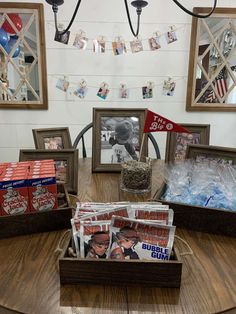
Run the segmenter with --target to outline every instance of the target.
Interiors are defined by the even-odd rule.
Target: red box
[[[29,173],[28,178],[28,185],[29,197],[30,211],[33,212],[37,211],[37,212],[55,209],[58,207],[57,196],[57,187],[55,175],[54,173],[42,173],[38,175],[34,175]]]
[[[29,199],[27,183],[27,176],[26,172],[23,174],[14,174],[5,176],[3,173],[0,177],[0,199],[1,209],[0,213],[2,216],[20,214],[24,213],[29,212]]]

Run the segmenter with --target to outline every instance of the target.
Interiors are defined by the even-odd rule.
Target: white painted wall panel
[[[202,123],[211,124],[211,130],[210,141],[212,145],[236,147],[236,133],[234,132],[236,120],[236,113],[198,112],[185,112],[185,106],[191,26],[191,17],[184,13],[171,0],[150,0],[149,5],[143,12],[141,19],[141,37],[143,41],[144,51],[136,54],[131,53],[129,43],[133,38],[129,29],[123,1],[111,0],[94,1],[94,0],[82,1],[81,9],[71,29],[71,38],[68,46],[54,41],[54,27],[52,8],[43,0],[34,2],[44,3],[45,13],[49,107],[47,111],[33,110],[1,110],[0,117],[0,161],[18,161],[19,148],[34,148],[32,128],[41,128],[69,126],[72,142],[83,127],[92,121],[92,107],[123,108],[148,108],[178,123]],[[65,74],[68,78],[73,89],[82,78],[87,81],[89,88],[86,98],[81,100],[59,90],[55,86],[58,78]],[[167,45],[164,36],[161,37],[162,48],[156,52],[149,51],[147,39],[158,29],[161,33],[165,33],[170,25],[176,25],[178,42]],[[59,9],[58,20],[67,25],[78,0],[69,0]],[[128,51],[126,55],[114,56],[111,47],[111,41],[120,34],[125,39]],[[80,51],[73,47],[73,40],[76,33],[79,29],[83,29],[89,39],[87,51]],[[107,40],[107,50],[104,55],[92,53],[92,39],[103,34]],[[162,96],[162,82],[169,76],[174,77],[176,81],[176,90],[173,97]],[[148,80],[155,83],[153,99],[142,100],[141,87],[145,85]],[[211,6],[214,0],[182,0],[183,4],[190,10],[195,6]],[[102,81],[108,82],[110,89],[110,93],[105,101],[96,96],[99,86]],[[165,155],[166,132],[153,133],[158,142],[163,160]],[[118,99],[119,83],[126,83],[130,90],[130,96],[128,100]],[[218,0],[218,7],[235,7],[235,0]],[[86,135],[87,150],[88,156],[91,156],[92,149],[91,132]],[[154,157],[151,147],[150,154]],[[133,22],[136,26],[136,16]],[[27,0],[21,2],[33,2]],[[130,16],[134,16],[133,11]]]

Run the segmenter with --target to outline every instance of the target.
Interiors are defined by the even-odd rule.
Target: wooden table
[[[236,239],[222,236],[179,229],[177,227],[177,235],[188,242],[195,255],[182,256],[183,266],[181,289],[171,288],[152,288],[104,286],[83,285],[77,286],[66,286],[60,287],[57,263],[59,253],[55,251],[65,230],[54,232],[37,234],[0,240],[0,314],[21,313],[40,314],[113,313],[167,313],[206,314],[222,312],[236,306]],[[99,173],[91,174],[91,159],[81,159],[79,165],[79,198],[84,201],[93,201],[144,200],[152,197],[154,192],[161,182],[159,171],[159,162],[155,162],[153,174],[153,190],[151,194],[139,196],[121,192],[119,188],[119,174]],[[187,250],[182,242],[176,239],[175,244],[180,252]],[[233,308],[227,313],[236,313]]]

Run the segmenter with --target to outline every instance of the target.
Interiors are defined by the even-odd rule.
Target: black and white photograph
[[[61,35],[59,32],[56,32],[54,39],[54,40],[67,45],[69,41],[70,33],[70,31],[65,32],[67,33]]]
[[[93,171],[99,170],[110,171],[121,171],[121,163],[131,160],[138,160],[139,156],[142,134],[145,116],[145,109],[124,109],[112,108],[112,110],[100,108],[94,108],[93,146]],[[147,157],[147,143],[145,139],[144,149],[144,153]]]

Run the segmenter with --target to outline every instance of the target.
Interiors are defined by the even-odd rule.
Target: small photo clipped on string
[[[119,94],[119,98],[123,99],[127,99],[129,96],[129,91],[125,84],[121,83],[123,84],[120,84]]]
[[[81,81],[78,86],[76,90],[74,91],[74,95],[82,99],[85,98],[86,95],[88,91],[87,84],[85,80],[81,80]]]
[[[76,34],[73,45],[74,46],[78,49],[81,50],[85,50],[87,46],[88,40],[89,39],[85,37],[85,31],[84,33],[81,29],[81,31],[78,31],[80,32]]]
[[[148,99],[153,98],[153,85],[150,81],[147,85],[142,87],[142,93],[143,99]]]
[[[59,78],[57,81],[56,86],[57,88],[65,92],[66,92],[69,86],[69,81],[66,80],[66,78]]]
[[[106,46],[105,38],[102,36],[101,36],[98,38],[93,40],[93,51],[96,53],[105,53],[105,44]]]
[[[175,89],[176,85],[176,83],[172,78],[168,78],[168,80],[165,80],[163,86],[163,90],[162,94],[166,96],[173,96],[174,94]]]
[[[177,41],[177,38],[175,30],[176,30],[175,26],[170,26],[169,30],[166,34],[166,38],[167,44],[173,43],[173,42]]]
[[[112,43],[112,48],[114,55],[121,55],[126,53],[127,52],[125,43],[121,37],[117,37]]]
[[[106,83],[102,83],[100,88],[99,89],[97,93],[97,96],[105,100],[106,99],[109,92],[108,84]]]
[[[160,41],[160,34],[161,33],[157,32],[152,35],[154,36],[148,39],[148,40],[150,48],[150,50],[154,51],[159,49],[161,48]]]
[[[142,42],[141,40],[137,38],[130,42],[130,45],[132,53],[136,53],[142,51],[143,51],[143,47]]]
[[[64,26],[61,24],[59,24],[58,28],[58,32],[57,30],[54,38],[54,41],[56,41],[67,45],[69,41],[70,33],[70,31],[68,31],[65,33],[61,35],[61,34],[59,33],[64,31]]]

